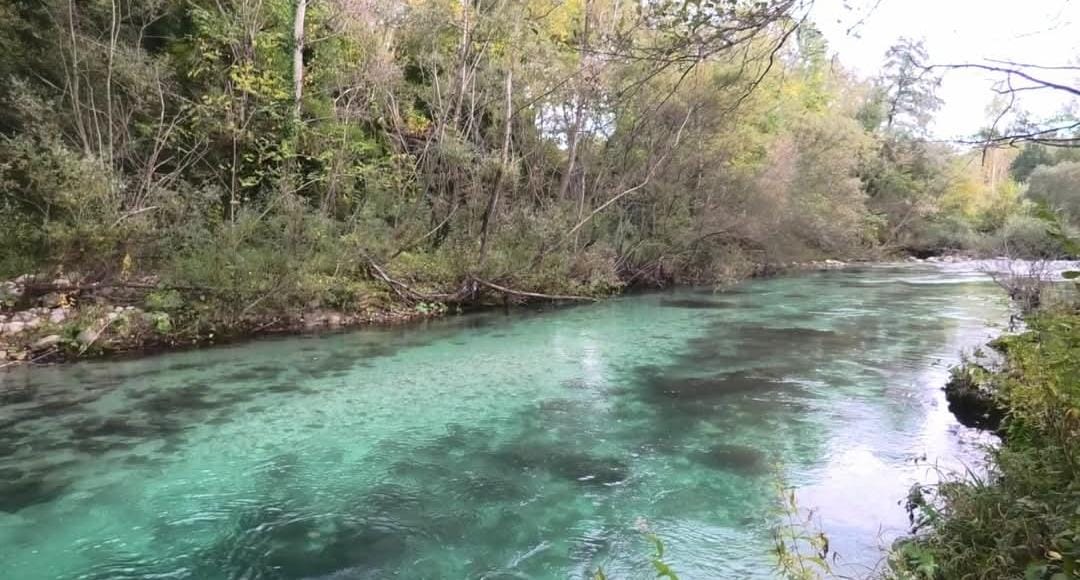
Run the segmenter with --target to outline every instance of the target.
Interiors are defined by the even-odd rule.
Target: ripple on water
[[[461,317],[417,327],[266,341],[130,361],[76,365],[0,374],[0,554],[8,576],[22,580],[61,578],[550,578],[587,577],[601,564],[611,577],[639,577],[653,549],[637,528],[645,524],[664,540],[668,558],[683,578],[768,578],[773,468],[791,485],[841,493],[849,464],[837,463],[838,451],[858,446],[860,479],[882,496],[829,504],[846,525],[830,537],[848,561],[873,563],[880,557],[857,540],[889,523],[904,528],[907,518],[887,491],[917,476],[907,457],[950,457],[966,435],[934,403],[944,366],[986,334],[984,321],[1004,320],[1007,311],[993,284],[899,284],[930,272],[903,268],[756,280],[724,293],[682,291],[626,297],[596,306],[509,315],[498,313]]]

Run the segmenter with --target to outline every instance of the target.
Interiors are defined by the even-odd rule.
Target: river
[[[899,264],[749,281],[721,294],[691,289],[632,295],[584,306],[465,315],[408,327],[277,339],[135,359],[16,369],[0,374],[0,556],[4,577],[13,579],[502,578],[583,578],[602,565],[609,578],[653,578],[644,527],[656,533],[667,547],[665,558],[683,579],[772,577],[771,538],[779,485],[792,486],[830,539],[841,569],[856,573],[877,565],[888,542],[907,528],[902,502],[910,484],[978,460],[983,439],[955,422],[940,393],[950,364],[1001,331],[1009,316],[1005,295],[981,273],[956,267]]]

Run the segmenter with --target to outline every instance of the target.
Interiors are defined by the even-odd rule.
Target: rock
[[[990,375],[985,368],[975,364],[967,364],[953,370],[950,379],[944,387],[949,409],[961,424],[968,427],[997,432],[1000,428],[1005,415],[1001,404],[997,399],[993,385],[985,379]]]
[[[97,339],[99,332],[93,328],[87,328],[80,331],[76,338],[76,341],[84,345],[88,345],[92,343]]]
[[[43,306],[50,308],[60,307],[64,302],[64,297],[60,293],[54,292],[50,292],[41,297],[40,301]]]
[[[52,334],[44,337],[34,342],[31,347],[32,350],[37,351],[47,350],[56,346],[62,341],[62,337],[56,334]]]
[[[25,328],[25,323],[22,321],[14,319],[0,326],[0,335],[13,335],[22,332]]]
[[[19,298],[23,293],[23,286],[12,281],[8,281],[6,282],[0,283],[0,299],[6,299],[13,300]]]
[[[66,320],[67,316],[67,311],[63,308],[54,308],[49,314],[49,321],[54,324],[61,324]]]

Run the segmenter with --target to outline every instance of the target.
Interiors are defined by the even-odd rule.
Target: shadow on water
[[[659,301],[660,306],[672,308],[677,308],[701,310],[722,310],[737,307],[736,303],[730,302],[713,300],[690,298],[684,298],[682,299],[663,299]]]
[[[553,340],[546,333],[535,344],[598,354],[534,392],[514,393],[514,406],[493,402],[477,415],[434,414],[435,430],[375,436],[330,423],[330,417],[298,405],[297,440],[276,439],[243,474],[237,497],[200,499],[200,519],[180,525],[158,514],[142,558],[110,544],[99,545],[86,579],[168,577],[206,578],[345,579],[400,577],[463,577],[478,578],[567,577],[569,569],[585,570],[621,550],[628,554],[635,518],[646,517],[674,526],[693,521],[695,539],[714,543],[726,533],[755,533],[771,501],[768,485],[776,461],[799,468],[819,465],[830,451],[829,390],[849,387],[859,380],[835,381],[820,369],[866,351],[891,359],[916,356],[945,332],[921,320],[914,308],[900,322],[881,315],[822,320],[813,303],[791,308],[749,306],[758,296],[685,294],[643,299],[660,322],[693,319],[691,328],[611,325],[606,332],[632,329],[648,339],[615,360],[594,343],[569,339],[603,334],[559,320],[572,329]],[[223,423],[340,386],[358,365],[380,365],[404,350],[444,339],[451,344],[485,336],[478,348],[515,339],[522,330],[510,325],[521,318],[489,313],[415,332],[338,335],[270,344],[257,363],[241,364],[243,347],[193,365],[183,357],[156,370],[135,364],[118,379],[89,371],[82,380],[95,388],[79,393],[44,382],[24,382],[0,404],[0,510],[13,512],[56,500],[76,486],[72,468],[99,461],[151,468],[187,446],[191,426]],[[814,281],[798,291],[774,285],[762,288],[793,302],[815,300]],[[891,288],[861,301],[860,309],[883,309]],[[46,448],[70,463],[31,461]],[[388,389],[385,411],[409,412]],[[484,399],[503,376],[493,374],[477,393]],[[916,337],[894,345],[897,328]],[[652,345],[661,341],[672,349],[654,356]],[[676,311],[716,311],[704,318]],[[349,407],[338,417],[362,414]]]
[[[469,317],[429,328],[377,329],[366,332],[292,339],[301,344],[311,340],[322,343],[318,347],[282,348],[278,361],[235,364],[246,350],[257,346],[284,347],[288,342],[277,340],[126,361],[80,363],[74,365],[31,370],[18,369],[0,374],[0,469],[7,469],[0,481],[0,511],[11,513],[58,498],[69,485],[69,473],[86,464],[114,461],[121,465],[151,465],[182,449],[190,430],[201,425],[224,425],[239,415],[266,411],[269,397],[294,397],[312,394],[321,381],[344,378],[357,366],[370,365],[375,359],[391,357],[405,349],[424,346],[466,327],[498,327],[504,322],[496,317]],[[139,451],[145,443],[161,443],[151,456]]]

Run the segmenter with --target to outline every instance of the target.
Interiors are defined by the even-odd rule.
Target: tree
[[[1062,212],[1066,218],[1076,224],[1080,225],[1080,162],[1065,162],[1052,166],[1041,166],[1035,169],[1030,176],[1027,195],[1031,199],[1047,204],[1051,209]]]
[[[885,93],[885,131],[903,133],[915,137],[922,137],[926,135],[929,122],[942,103],[936,92],[941,83],[941,78],[927,69],[928,56],[923,41],[903,37],[899,42],[888,49],[881,82]]]
[[[984,147],[999,146],[1012,146],[1029,143],[1058,148],[1080,148],[1080,120],[1068,108],[1060,114],[1047,119],[1032,119],[1016,109],[1021,95],[1029,93],[1052,93],[1066,97],[1075,103],[1080,101],[1080,87],[1075,79],[1080,75],[1080,66],[1030,64],[1004,60],[988,59],[981,63],[937,64],[925,66],[927,72],[935,70],[956,71],[960,70],[977,71],[991,74],[999,79],[992,90],[998,95],[1005,97],[1004,103],[990,128],[976,139],[961,140],[961,144],[980,145]],[[1010,120],[1008,127],[1001,125]]]

